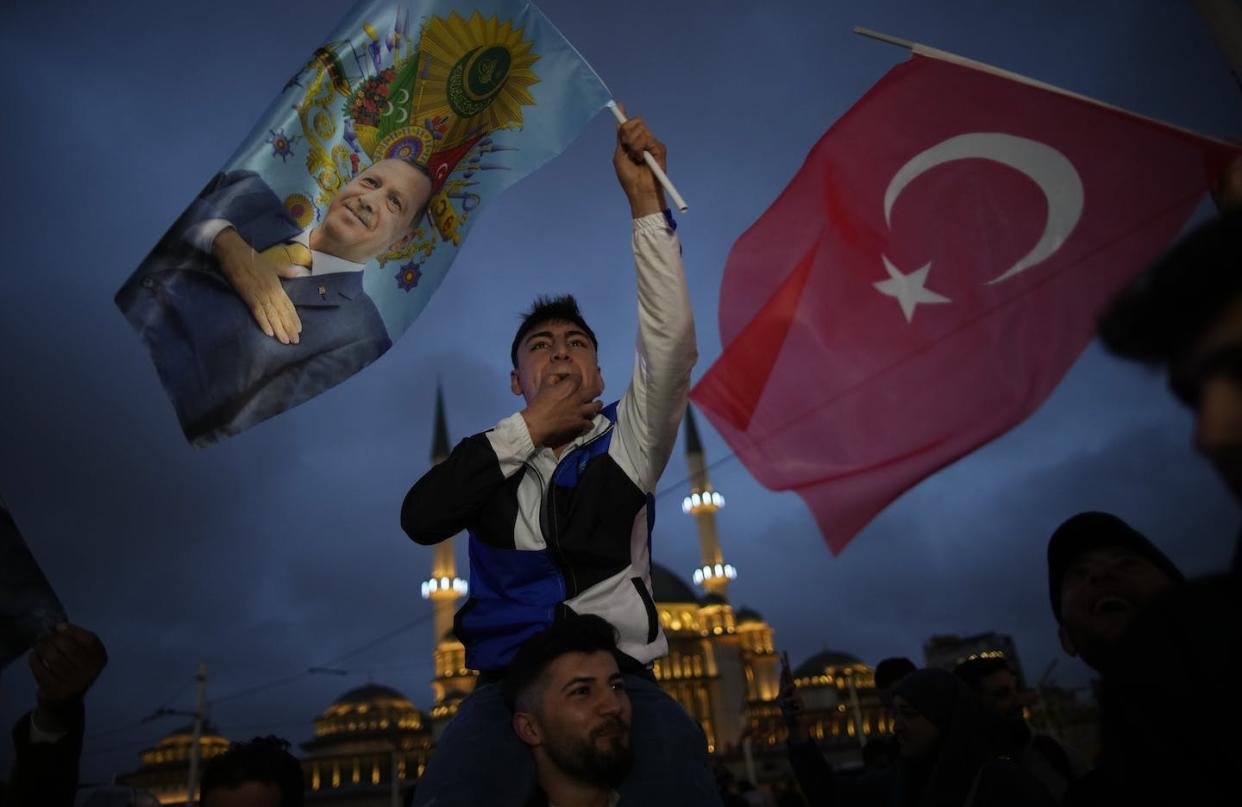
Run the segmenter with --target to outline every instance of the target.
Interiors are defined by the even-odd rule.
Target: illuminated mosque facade
[[[733,609],[727,591],[739,571],[725,560],[715,520],[726,501],[712,485],[693,413],[687,408],[684,428],[691,487],[681,509],[696,522],[701,563],[689,576],[698,590],[663,566],[652,564],[653,598],[669,644],[669,654],[653,663],[656,680],[701,724],[714,758],[729,765],[767,760],[766,769],[784,771],[785,730],[776,703],[780,667],[772,628],[755,609]],[[457,601],[468,593],[468,582],[457,575],[454,538],[434,546],[430,574],[420,591],[433,605],[433,706],[425,713],[395,689],[372,683],[345,693],[316,717],[314,738],[301,744],[308,804],[366,807],[390,804],[394,781],[399,790],[421,775],[438,737],[476,683],[478,673],[465,667],[465,648],[452,632]],[[792,671],[804,701],[811,732],[831,758],[855,758],[865,739],[892,733],[892,724],[874,688],[873,670],[851,655],[825,650],[800,664]],[[163,804],[184,804],[189,735],[176,731],[142,754],[143,766],[126,780],[151,789]],[[449,454],[450,445],[442,395],[437,391],[432,463],[442,462]],[[216,733],[204,734],[204,757],[222,753],[228,742]],[[155,783],[159,773],[168,786],[158,791],[141,782]]]

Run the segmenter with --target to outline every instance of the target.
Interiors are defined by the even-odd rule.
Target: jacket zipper
[[[565,559],[559,545],[559,525],[555,503],[557,474],[563,463],[578,451],[590,445],[610,432],[615,424],[610,420],[607,428],[593,438],[570,450],[558,462],[551,475],[551,482],[547,486],[549,495],[544,499],[541,492],[541,508],[551,515],[546,520],[550,529],[544,540],[553,551],[558,563],[569,577],[569,591],[567,591],[567,599],[579,594],[574,571]],[[541,529],[546,519],[541,513]],[[541,487],[542,492],[542,476],[540,475]]]

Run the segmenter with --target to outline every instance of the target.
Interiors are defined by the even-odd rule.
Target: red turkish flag
[[[917,55],[888,73],[824,135],[780,197],[734,245],[723,274],[719,316],[723,353],[690,394],[761,484],[775,490],[796,490],[809,506],[835,555],[888,503],[926,476],[1014,426],[1039,407],[1091,339],[1098,314],[1110,298],[1171,242],[1236,150],[1217,142],[1053,90],[939,58]]]

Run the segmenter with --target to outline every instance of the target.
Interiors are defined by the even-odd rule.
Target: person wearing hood
[[[1046,790],[1017,764],[997,753],[995,726],[969,689],[953,673],[938,669],[923,669],[906,676],[893,687],[893,704],[900,757],[895,767],[852,781],[836,776],[801,724],[801,705],[794,687],[786,687],[780,696],[781,709],[790,725],[789,755],[800,785],[812,807],[1043,807],[1056,804]]]

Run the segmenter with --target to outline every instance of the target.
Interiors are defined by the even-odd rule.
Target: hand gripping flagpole
[[[644,160],[664,189],[669,195],[679,211],[684,212],[688,210],[688,206],[664,171],[663,171],[649,151],[643,150],[643,156]],[[609,100],[607,106],[619,124],[627,123],[627,117],[620,110],[615,101]]]

